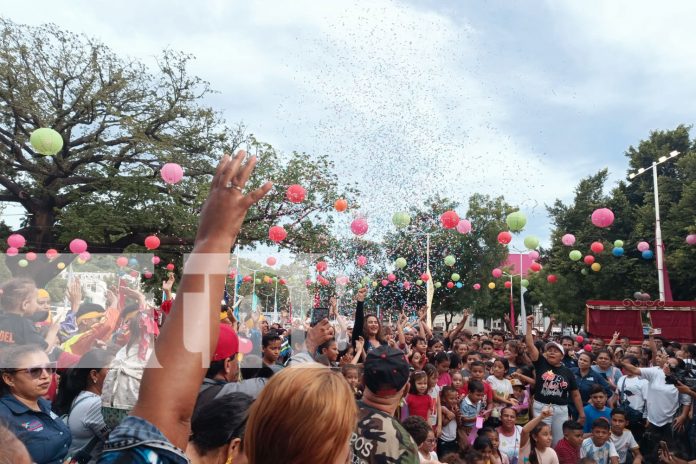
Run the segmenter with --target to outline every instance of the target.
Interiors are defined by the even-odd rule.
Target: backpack
[[[626,411],[629,424],[643,423],[643,415],[645,408],[646,401],[644,401],[643,411],[639,411],[630,406],[625,390],[626,376],[623,379],[623,386],[618,388],[619,398],[619,403],[622,409]]]

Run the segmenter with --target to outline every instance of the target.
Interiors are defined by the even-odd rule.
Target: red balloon
[[[498,242],[504,245],[506,245],[510,243],[512,239],[512,236],[510,232],[506,231],[503,231],[498,234],[497,238]]]
[[[395,275],[390,273],[387,278],[390,282],[394,282],[396,280],[396,276]]]
[[[116,263],[118,267],[125,267],[128,263],[128,258],[123,256],[121,256],[117,258]]]
[[[360,267],[362,267],[366,265],[368,261],[366,256],[361,255],[357,257],[357,265]]]
[[[594,263],[595,261],[595,260],[594,256],[590,255],[586,255],[584,258],[584,260],[585,264],[590,265]]]
[[[137,278],[139,274],[138,271],[134,270],[130,272],[131,277]]]
[[[479,283],[475,283],[474,285],[473,283],[473,289],[477,291],[480,290],[481,286]]]
[[[149,271],[145,271],[143,275],[145,279],[149,279],[152,278],[153,274],[153,273]]]
[[[430,278],[428,274],[426,273],[422,273],[424,274],[421,274],[420,278],[423,282],[427,282]]]
[[[154,256],[151,258],[151,262],[155,265],[159,264],[161,260],[160,257],[156,256]]]
[[[160,245],[160,240],[157,236],[153,235],[149,235],[151,236],[146,237],[144,243],[145,247],[149,250],[153,250],[158,248]]]
[[[339,199],[335,201],[334,206],[335,210],[339,212],[345,212],[348,207],[348,202],[344,199]]]
[[[539,263],[535,262],[533,262],[530,266],[530,270],[534,272],[539,272],[542,268],[542,267]]]
[[[287,236],[287,231],[281,226],[272,226],[269,230],[269,239],[276,243],[283,241]]]
[[[352,232],[356,235],[361,236],[368,232],[369,227],[368,223],[366,219],[362,217],[358,217],[352,221],[350,228]]]
[[[46,257],[50,260],[51,260],[57,257],[59,253],[56,249],[48,249],[45,253]]]
[[[291,202],[296,203],[300,203],[305,200],[306,191],[301,185],[295,184],[289,186],[286,192],[286,198]]]
[[[584,351],[589,352],[593,351],[592,350],[592,346],[590,344],[586,344],[584,347]]]
[[[247,282],[247,283],[252,281],[253,280],[252,276],[248,275],[246,276],[244,276],[242,280],[244,281],[242,282]]]
[[[601,242],[593,242],[590,247],[592,252],[596,253],[600,253],[604,250],[604,246],[603,245]]]
[[[576,338],[576,342],[578,343],[582,343],[584,340],[585,339],[581,336],[579,334]]]
[[[286,285],[287,281],[285,279],[281,278],[280,280],[279,278],[279,284],[282,285]]]
[[[386,287],[389,283],[389,281],[385,279],[384,278],[381,282],[382,285]]]
[[[513,284],[509,281],[505,281],[504,285],[506,289],[507,288],[510,288],[512,285]]]
[[[275,257],[268,257],[266,261],[267,265],[272,266],[274,266],[275,265],[277,261]]]
[[[316,265],[316,270],[319,272],[324,272],[327,270],[328,266],[326,262],[324,261],[318,261]]]
[[[174,271],[175,267],[173,263],[170,263],[166,265],[166,269],[169,271]]]
[[[246,354],[250,353],[253,349],[253,343],[249,339],[241,337],[238,337],[238,341],[239,351],[244,354]]]
[[[551,274],[547,276],[547,281],[550,283],[556,283],[557,281],[557,276],[553,274]]]
[[[451,289],[453,288],[455,284],[451,281],[447,283],[447,288]]]
[[[445,212],[441,215],[440,219],[442,226],[446,229],[452,229],[456,228],[459,223],[459,215],[454,211],[450,210]]]

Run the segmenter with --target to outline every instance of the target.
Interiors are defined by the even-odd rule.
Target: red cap
[[[219,331],[219,339],[215,351],[212,356],[212,361],[218,361],[226,359],[238,353],[239,351],[239,340],[235,331],[227,324],[220,324]]]

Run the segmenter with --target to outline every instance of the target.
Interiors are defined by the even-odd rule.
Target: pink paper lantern
[[[604,249],[604,245],[600,242],[593,242],[590,247],[592,252],[597,253],[597,254],[602,252]]]
[[[465,219],[461,219],[458,223],[456,227],[457,232],[461,233],[462,234],[467,234],[472,231],[472,227],[471,222]]]
[[[125,267],[128,263],[128,258],[124,256],[121,256],[116,259],[116,263],[118,267]]]
[[[454,211],[450,210],[445,212],[441,215],[440,219],[442,226],[446,229],[452,229],[456,228],[459,223],[459,215]]]
[[[498,234],[497,239],[500,244],[506,245],[510,243],[512,239],[512,236],[510,232],[507,231],[503,231]]]
[[[74,239],[70,242],[69,247],[70,251],[75,254],[79,254],[85,251],[87,251],[87,246],[88,248],[87,242],[81,239]]]
[[[55,249],[49,249],[45,252],[45,256],[50,260],[54,259],[55,258],[59,255],[58,251]]]
[[[153,256],[151,259],[151,262],[155,265],[157,265],[161,262],[161,258],[157,256]]]
[[[594,225],[601,228],[605,228],[611,226],[614,221],[614,213],[607,208],[601,208],[597,209],[592,213],[591,220]]]
[[[477,291],[479,291],[481,287],[482,286],[478,283],[474,283],[476,284],[473,284],[473,289]]]
[[[367,220],[364,218],[360,217],[353,220],[350,227],[353,234],[360,236],[364,235],[368,231],[369,227]]]
[[[91,254],[87,251],[83,251],[85,252],[80,253],[78,257],[83,261],[89,261],[91,258]]]
[[[149,250],[153,250],[158,248],[160,245],[160,240],[157,236],[153,235],[149,235],[151,236],[146,237],[144,243],[145,247]]]
[[[502,270],[498,268],[494,268],[491,273],[494,278],[500,278],[502,275]]]
[[[637,244],[637,249],[641,252],[645,251],[650,249],[650,246],[648,242],[642,241]]]
[[[328,266],[326,262],[324,261],[318,261],[316,265],[316,270],[319,272],[324,272],[327,270]]]
[[[586,255],[584,258],[584,263],[588,265],[594,264],[595,260],[594,256],[590,255]]]
[[[394,282],[396,280],[396,276],[395,275],[390,273],[387,278],[390,282]]]
[[[389,281],[385,279],[384,278],[381,282],[382,286],[386,286],[385,287],[389,284]]]
[[[17,256],[19,252],[19,251],[17,248],[13,247],[9,247],[6,251],[6,255],[9,256]]]
[[[278,243],[284,240],[287,236],[287,231],[281,226],[272,226],[269,230],[269,239],[274,242]]]
[[[20,248],[24,247],[26,243],[26,239],[20,234],[11,234],[7,239],[7,243],[9,247],[16,248]]]
[[[563,235],[561,240],[564,246],[571,246],[575,244],[576,239],[574,235],[572,234],[566,234],[564,235]]]
[[[359,257],[358,255],[356,262],[358,267],[363,267],[367,264],[368,260],[366,256],[360,255]]]
[[[538,259],[540,255],[538,251],[534,250],[533,250],[528,253],[529,259],[530,257],[533,261],[534,260]]]
[[[305,200],[306,191],[301,185],[295,184],[289,186],[286,192],[286,197],[290,202],[295,203],[300,203]]]
[[[275,257],[268,257],[266,261],[266,264],[269,266],[273,266],[275,265],[277,261]]]
[[[688,236],[687,234],[686,240],[687,244],[692,245],[696,245],[696,234],[689,234]]]
[[[175,163],[165,163],[161,169],[160,173],[163,180],[168,184],[176,184],[182,180],[184,173],[183,168],[179,164]]]

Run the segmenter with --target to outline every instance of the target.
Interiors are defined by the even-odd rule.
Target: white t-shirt
[[[592,438],[586,438],[583,442],[580,449],[580,458],[588,457],[594,459],[597,464],[610,464],[610,457],[619,457],[614,445],[611,440],[608,441],[600,447],[595,446]]]
[[[624,432],[619,436],[611,434],[611,440],[619,456],[619,463],[625,463],[627,456],[629,450],[634,449],[639,447],[632,433],[628,430],[624,430]]]
[[[418,453],[419,457],[419,461],[420,463],[427,462],[438,462],[438,457],[436,452],[435,451],[431,451],[429,457],[424,457],[422,453],[419,451]]]
[[[433,407],[430,411],[428,415],[428,421],[429,425],[433,426],[437,426],[437,410],[438,398],[440,393],[441,387],[436,385],[436,386],[429,390],[428,394],[433,400]]]
[[[440,437],[439,437],[442,441],[449,442],[455,441],[457,438],[457,419],[452,420],[442,427],[442,431]],[[444,415],[443,418],[444,420]]]
[[[492,375],[490,375],[486,380],[491,386],[493,390],[495,395],[506,399],[513,394],[513,389],[511,383],[509,379],[499,379]]]
[[[637,376],[631,377],[624,375],[617,381],[617,388],[619,389],[621,397],[625,397],[632,408],[638,411],[643,411],[645,406],[646,400],[648,396],[648,391],[649,383],[646,379]],[[643,415],[645,417],[648,415],[646,410]]]
[[[658,427],[671,423],[677,411],[680,404],[686,405],[691,403],[691,398],[687,395],[680,395],[678,391],[674,385],[665,384],[665,375],[661,367],[652,367],[650,368],[640,368],[641,374],[641,378],[647,379],[649,383],[648,391],[647,414],[648,421]]]
[[[499,451],[503,454],[507,455],[510,461],[519,454],[519,449],[520,443],[522,426],[516,425],[515,428],[515,432],[510,436],[506,436],[499,431],[498,433],[499,439]]]
[[[559,464],[558,458],[556,453],[554,449],[548,446],[542,453],[537,448],[536,453],[539,464]],[[531,441],[527,441],[527,443],[520,449],[519,458],[518,462],[524,462],[525,458],[529,458],[531,451]]]

